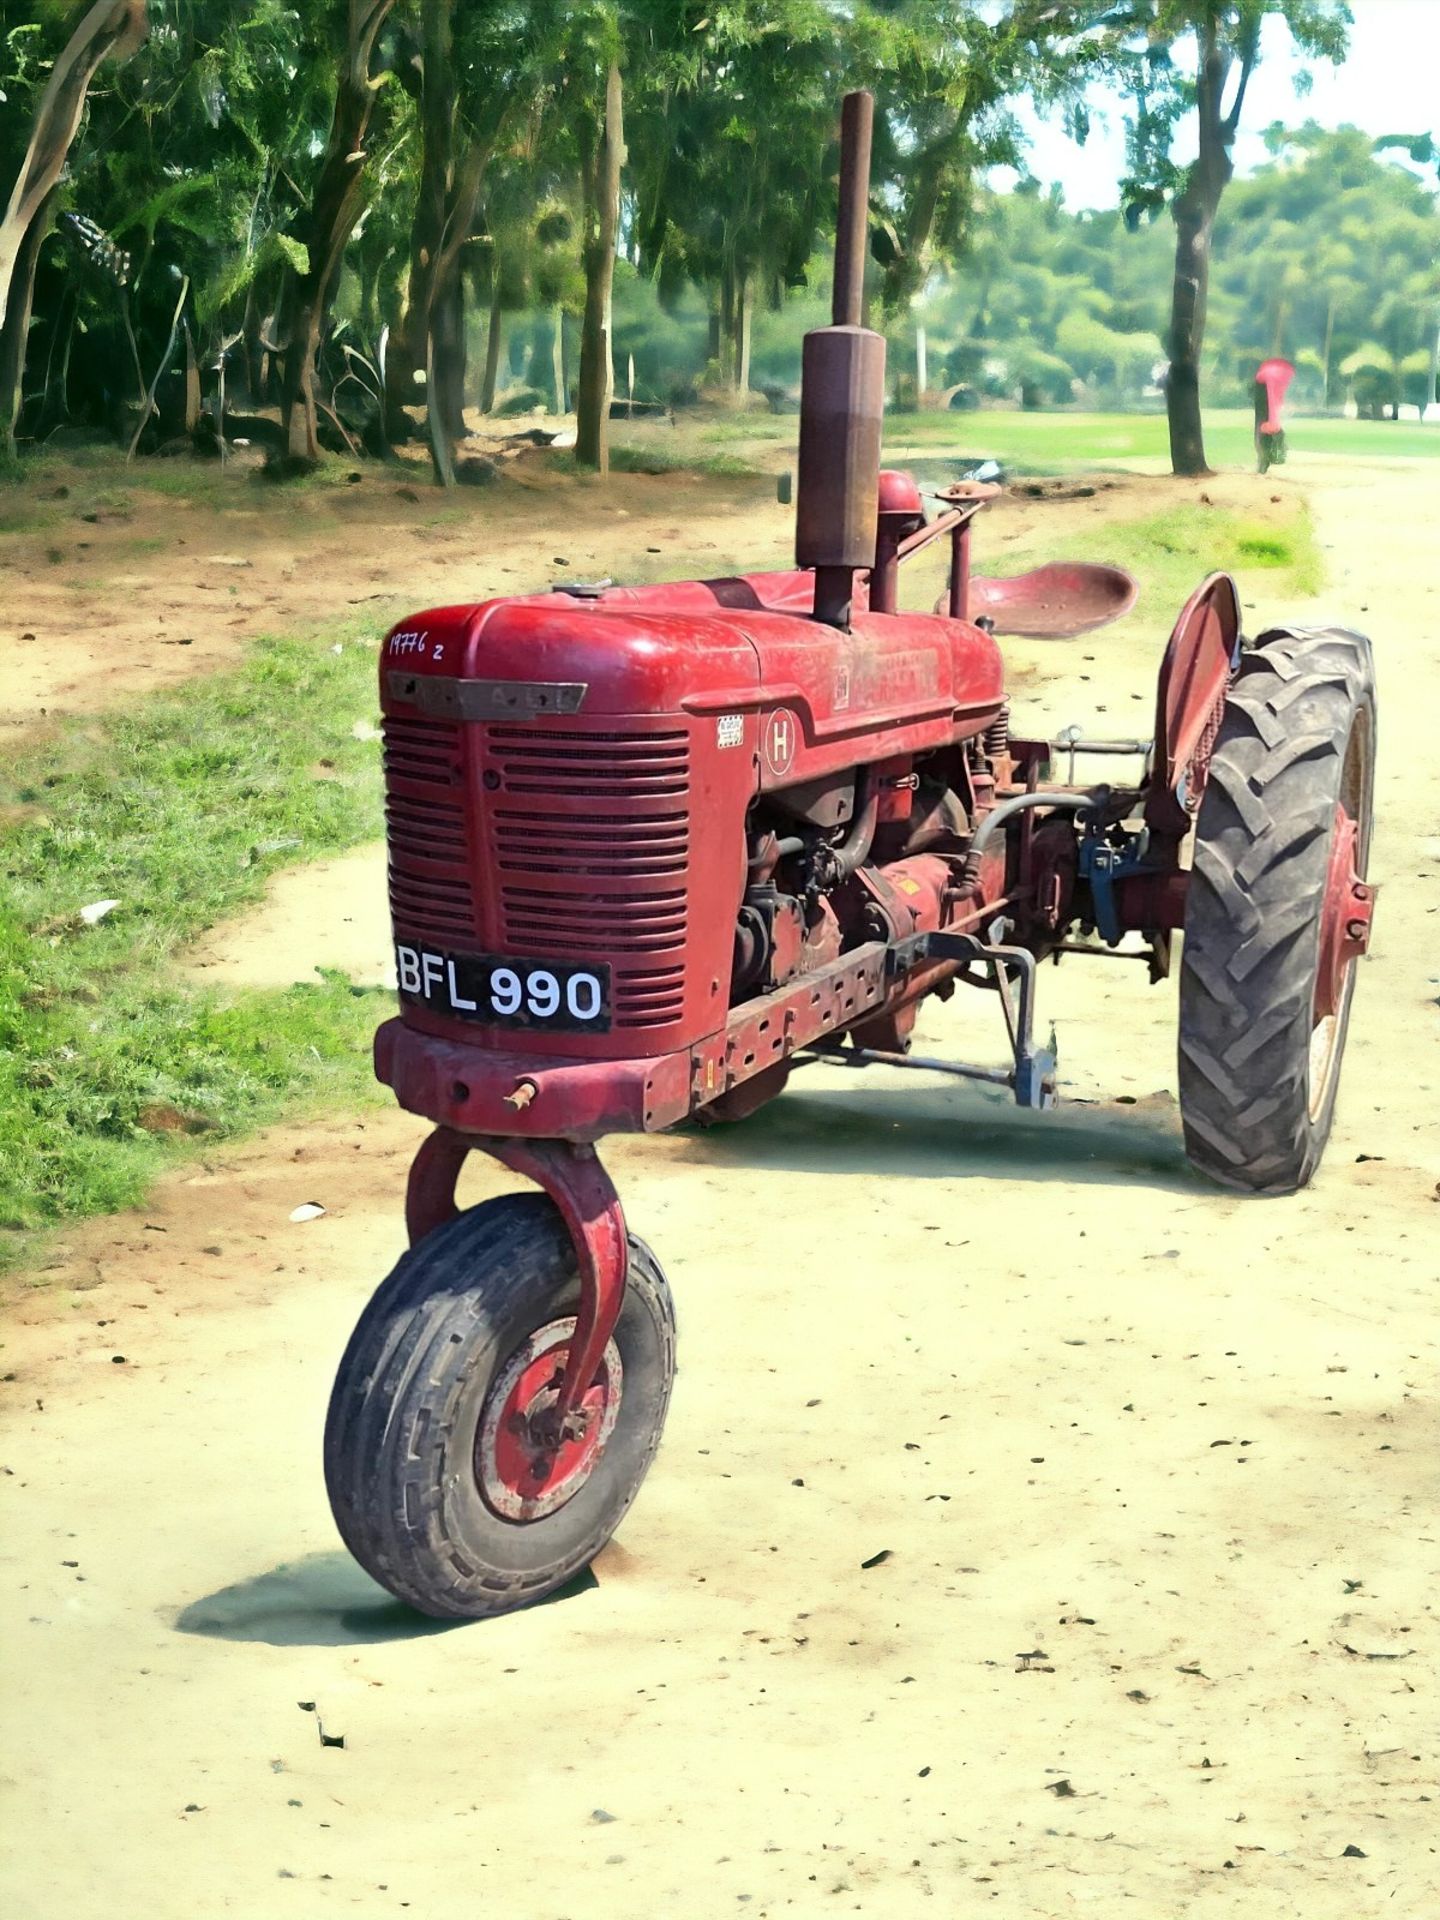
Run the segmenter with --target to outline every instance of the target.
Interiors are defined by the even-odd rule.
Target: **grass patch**
[[[23,532],[73,523],[79,509],[123,517],[159,499],[178,499],[205,514],[296,501],[301,512],[312,506],[310,496],[347,492],[357,471],[370,480],[429,485],[429,468],[409,465],[388,467],[373,461],[326,455],[313,472],[277,483],[251,464],[189,457],[140,456],[130,464],[116,445],[100,443],[31,452],[0,465],[0,533]]]
[[[72,1218],[134,1203],[163,1164],[200,1142],[263,1124],[293,1103],[323,1096],[352,1103],[369,1085],[367,1046],[382,996],[357,991],[338,975],[287,990],[225,996],[175,983],[169,961],[183,944],[258,896],[275,867],[351,846],[380,833],[379,747],[367,733],[375,715],[374,652],[369,636],[336,652],[312,641],[261,641],[239,669],[97,721],[72,723],[6,769],[3,794],[11,821],[0,856],[0,1264],[22,1257],[34,1232]],[[80,921],[80,908],[107,898],[121,903],[94,927]]]
[[[746,477],[754,474],[756,468],[750,459],[733,454],[699,454],[692,448],[662,448],[649,443],[643,446],[620,444],[612,447],[609,460],[613,470],[624,473],[660,474],[678,471],[696,472],[718,477]]]
[[[1062,536],[1041,534],[998,550],[984,547],[984,522],[978,532],[977,570],[1012,575],[1052,560],[1093,560],[1124,566],[1141,583],[1136,616],[1167,626],[1205,574],[1218,569],[1236,573],[1243,592],[1247,573],[1263,567],[1267,572],[1266,593],[1287,599],[1312,598],[1323,585],[1323,565],[1309,510],[1302,500],[1292,496],[1271,510],[1275,518],[1262,522],[1247,513],[1186,503],[1131,519],[1113,519],[1092,530],[1081,527]]]
[[[1144,463],[1157,471],[1169,471],[1168,427],[1163,413],[1143,414],[1054,413],[986,410],[976,413],[890,415],[886,423],[887,457],[894,457],[898,448],[934,454],[944,451],[996,457],[1014,472],[1066,472]],[[1431,425],[1294,417],[1287,419],[1287,439],[1292,456],[1319,454],[1369,460],[1440,455],[1440,420]],[[1205,449],[1212,467],[1254,472],[1253,416],[1249,411],[1221,409],[1204,412]]]
[[[1167,423],[1162,412],[1121,414],[986,410],[975,412],[888,413],[885,425],[885,459],[892,466],[937,459],[995,457],[1014,475],[1086,471],[1143,464],[1157,471],[1169,471]],[[1325,454],[1363,461],[1440,456],[1440,418],[1428,425],[1291,416],[1286,425],[1291,455]],[[742,448],[751,465],[792,461],[798,430],[797,415],[746,414],[680,417],[675,431],[680,445],[698,453],[707,447]],[[1215,468],[1254,471],[1253,415],[1246,409],[1213,409],[1204,414],[1207,456]]]
[[[1292,567],[1295,563],[1294,542],[1287,535],[1263,532],[1241,533],[1236,542],[1239,553],[1253,565],[1265,567]]]
[[[699,450],[704,436],[688,434],[678,440],[669,429],[652,429],[630,440],[612,441],[609,456],[611,471],[628,474],[657,475],[679,472],[709,475],[713,477],[753,477],[757,469],[750,458],[732,454],[707,454]],[[551,449],[542,456],[549,469],[596,485],[600,482],[595,470],[578,464],[573,449]]]

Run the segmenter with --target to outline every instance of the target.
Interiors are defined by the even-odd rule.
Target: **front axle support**
[[[465,1160],[471,1151],[481,1151],[540,1186],[560,1211],[574,1247],[581,1285],[574,1329],[557,1395],[546,1416],[555,1434],[560,1436],[594,1380],[621,1311],[628,1268],[628,1235],[619,1196],[592,1145],[556,1139],[529,1139],[466,1135],[442,1126],[431,1133],[414,1157],[407,1187],[406,1219],[411,1245],[458,1216],[454,1192]]]

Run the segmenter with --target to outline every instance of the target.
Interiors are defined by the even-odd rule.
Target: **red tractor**
[[[1212,574],[1183,609],[1162,662],[1153,741],[1049,740],[1012,732],[997,632],[1078,632],[1129,606],[1134,585],[1113,568],[1050,566],[1017,580],[970,579],[970,526],[995,488],[962,484],[929,522],[914,482],[880,467],[885,343],[861,324],[871,102],[861,93],[845,101],[833,322],[805,339],[794,571],[640,588],[574,586],[421,613],[389,633],[381,661],[390,881],[401,1012],[376,1035],[376,1070],[404,1107],[434,1123],[409,1176],[410,1248],[363,1313],[341,1365],[326,1424],[326,1479],[340,1532],[361,1563],[393,1593],[436,1617],[497,1614],[548,1593],[588,1564],[627,1511],[659,1443],[675,1362],[672,1300],[658,1260],[628,1228],[595,1144],[604,1134],[743,1119],[809,1060],[919,1067],[1006,1085],[1025,1106],[1054,1103],[1055,1058],[1034,1036],[1038,962],[1139,942],[1158,981],[1180,930],[1179,1084],[1186,1148],[1195,1165],[1230,1189],[1286,1194],[1311,1179],[1329,1134],[1357,959],[1367,945],[1374,706],[1368,641],[1343,629],[1272,630],[1246,641],[1234,583]],[[918,1005],[961,984],[991,990],[1003,1017],[1009,1064],[991,1068],[909,1054]],[[898,568],[935,539],[949,541],[949,592],[933,615],[898,612]],[[478,1150],[541,1189],[456,1211],[456,1180]],[[1130,777],[1082,782],[1081,762]]]

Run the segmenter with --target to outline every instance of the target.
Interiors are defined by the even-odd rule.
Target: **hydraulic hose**
[[[880,790],[872,769],[867,766],[861,768],[857,782],[857,810],[848,835],[839,847],[830,850],[830,864],[833,875],[832,885],[852,876],[869,855],[873,843],[878,817]]]
[[[777,838],[769,838],[768,843],[762,842],[761,849],[748,861],[748,868],[752,870],[776,864],[782,858],[802,852],[806,844],[802,836],[794,835]]]
[[[962,886],[969,886],[978,881],[983,854],[996,833],[1019,813],[1043,807],[1080,814],[1101,810],[1109,800],[1109,787],[1099,787],[1082,794],[1035,791],[1014,796],[1000,803],[987,813],[976,830],[966,854]]]

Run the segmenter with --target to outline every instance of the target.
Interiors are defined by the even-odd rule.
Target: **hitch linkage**
[[[1013,1063],[1009,1070],[835,1043],[818,1043],[808,1050],[812,1055],[839,1064],[859,1066],[874,1064],[937,1072],[1010,1088],[1018,1105],[1037,1110],[1056,1105],[1057,1051],[1053,1029],[1048,1047],[1036,1047],[1033,1035],[1036,976],[1036,958],[1025,948],[987,944],[972,933],[924,932],[897,944],[888,958],[892,973],[906,972],[923,960],[954,960],[966,963],[959,977],[968,984],[995,991],[1000,995]],[[978,977],[970,970],[978,963],[987,970],[989,978]]]

